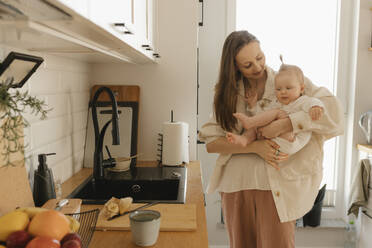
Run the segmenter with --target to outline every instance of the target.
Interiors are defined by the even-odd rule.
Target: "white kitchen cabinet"
[[[93,22],[103,24],[103,23],[108,24],[112,27],[114,23],[124,23],[122,24],[133,26],[132,16],[132,12],[133,8],[132,3],[135,0],[119,0],[121,1],[113,0],[98,1],[96,0],[89,0],[89,17]]]
[[[98,25],[137,50],[152,59],[153,57],[153,50],[146,50],[147,46],[152,47],[152,26],[153,22],[152,18],[153,16],[152,11],[152,0],[120,0],[122,1],[113,0],[99,1],[89,0],[89,19],[93,22]],[[119,43],[118,46],[111,48],[123,53],[125,52]],[[151,18],[151,26],[148,26],[149,18]],[[150,33],[151,35],[151,41],[149,41]]]
[[[134,29],[133,20],[133,4],[134,0],[120,0],[122,1],[112,0],[101,1],[93,0],[89,0],[89,20],[90,20],[101,27],[106,30],[113,35],[127,43],[131,46],[136,49],[140,49],[138,42],[138,37],[137,33]],[[120,51],[123,50],[121,46],[119,41],[115,46],[110,48]]]
[[[88,1],[90,0],[77,0],[79,1],[73,0],[58,0],[58,1],[72,9],[77,13],[85,17],[88,17]]]
[[[130,46],[136,51],[147,57],[147,60],[154,61],[153,53],[156,53],[156,49],[154,46],[154,28],[156,27],[155,22],[156,0],[107,0],[103,1],[95,0],[83,0],[88,3],[87,12],[87,19],[91,21],[113,36],[113,43],[106,43],[109,49],[112,49],[124,55],[128,55],[128,48],[122,44],[124,43]],[[72,4],[73,0],[58,0],[65,4],[77,12],[81,4]]]
[[[143,49],[150,51],[152,54],[156,50],[154,46],[154,34],[157,32],[154,32],[155,24],[154,26],[155,21],[154,17],[156,16],[155,14],[156,8],[156,4],[155,0],[135,0],[133,7],[133,15],[134,27],[136,31],[136,34],[138,41]]]
[[[16,27],[20,37],[26,36],[31,32],[37,34],[44,32],[49,37],[48,42],[59,43],[64,45],[51,47],[35,46],[31,40],[27,39],[12,39],[9,43],[16,44],[20,47],[37,52],[47,52],[68,55],[73,54],[84,58],[91,54],[100,54],[131,63],[140,64],[156,62],[156,57],[153,55],[154,51],[146,49],[143,45],[152,45],[153,23],[152,12],[153,0],[78,0],[8,0],[10,14],[19,9],[17,16],[9,19],[12,15],[7,13],[0,13],[0,28],[12,31]],[[94,58],[93,62],[100,62]],[[58,42],[58,38],[64,41]],[[35,6],[40,6],[40,8],[35,8]]]
[[[156,31],[157,26],[155,25],[156,23],[157,11],[157,7],[156,0],[147,0],[147,29],[146,38],[148,41],[151,48],[155,49],[156,45],[156,41],[154,35],[156,34],[157,30]]]
[[[147,31],[147,0],[135,0],[134,2],[133,0],[134,17],[133,15],[134,25],[137,32],[136,34],[139,38],[143,39],[146,37]]]

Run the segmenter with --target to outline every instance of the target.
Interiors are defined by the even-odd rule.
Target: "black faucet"
[[[103,160],[103,152],[102,154],[104,136],[107,128],[110,123],[112,123],[112,135],[113,145],[120,145],[119,126],[118,119],[119,119],[118,115],[117,102],[113,93],[111,89],[107,87],[100,87],[95,93],[92,102],[92,115],[94,128],[95,138],[94,164],[93,171],[93,176],[94,180],[100,180],[104,179],[104,167],[111,167],[115,166],[115,160],[111,159],[111,158],[107,160]],[[97,100],[99,96],[103,91],[107,92],[111,100],[112,110],[112,117],[103,127],[101,131],[99,131],[99,128],[97,114]]]

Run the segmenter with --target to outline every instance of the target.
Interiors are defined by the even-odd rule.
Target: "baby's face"
[[[300,96],[304,89],[304,85],[300,83],[298,79],[294,74],[290,73],[279,73],[275,78],[275,88],[276,96],[279,102],[286,105],[296,100]]]

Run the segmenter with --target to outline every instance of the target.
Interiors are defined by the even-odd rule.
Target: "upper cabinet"
[[[144,45],[149,44],[147,40],[147,2],[151,0],[123,0],[119,1],[115,0],[97,1],[90,0],[89,3],[89,19],[93,22],[107,31],[112,35],[122,40],[127,44],[134,48],[139,52],[150,58],[153,58],[153,52],[145,49]],[[121,46],[120,42],[113,48],[122,53],[126,53],[126,48]]]
[[[0,28],[17,27],[18,32],[34,30],[51,41],[46,44],[58,44],[58,46],[49,47],[45,44],[41,47],[31,43],[15,41],[9,43],[12,45],[16,44],[28,50],[55,53],[61,53],[70,56],[80,57],[95,62],[106,62],[110,57],[116,60],[139,64],[148,63],[156,63],[159,56],[155,46],[155,33],[156,0],[107,0],[103,1],[89,0],[0,0],[10,5],[13,9],[17,9],[22,15],[5,21],[0,10]],[[40,8],[34,8],[35,4],[40,4]],[[100,60],[103,55],[104,59]]]
[[[154,19],[156,15],[157,11],[156,5],[154,2],[154,0],[148,0],[147,2],[147,6],[146,11],[147,9],[146,22],[146,37],[148,41],[151,48],[152,49],[153,49],[155,45],[154,34],[156,31],[157,26],[155,24]]]
[[[116,0],[111,0],[99,1],[89,0],[89,18],[94,22],[103,24],[104,23],[108,24],[119,23],[126,23],[124,24],[132,23],[132,9],[133,7],[132,0],[122,0],[118,1]]]
[[[144,50],[148,51],[154,55],[154,47],[153,40],[154,42],[153,31],[154,28],[153,23],[154,13],[156,10],[154,7],[154,0],[137,0],[133,2],[133,24],[138,36],[138,40],[139,44]]]
[[[61,4],[62,3],[71,9],[72,9],[78,13],[79,14],[85,17],[88,17],[88,12],[89,0],[77,0],[79,1],[73,0],[60,0]]]

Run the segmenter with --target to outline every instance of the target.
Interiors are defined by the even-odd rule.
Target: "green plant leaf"
[[[8,78],[5,82],[0,83],[0,119],[1,123],[0,130],[1,134],[0,136],[3,143],[3,148],[1,153],[3,156],[5,166],[14,165],[10,160],[12,154],[20,152],[24,155],[24,146],[20,139],[24,137],[22,127],[26,127],[30,124],[22,117],[27,108],[35,116],[39,115],[39,118],[43,120],[47,117],[47,113],[53,109],[47,109],[47,106],[45,102],[33,96],[29,95],[28,90],[22,93],[17,90],[8,91],[13,80]]]

